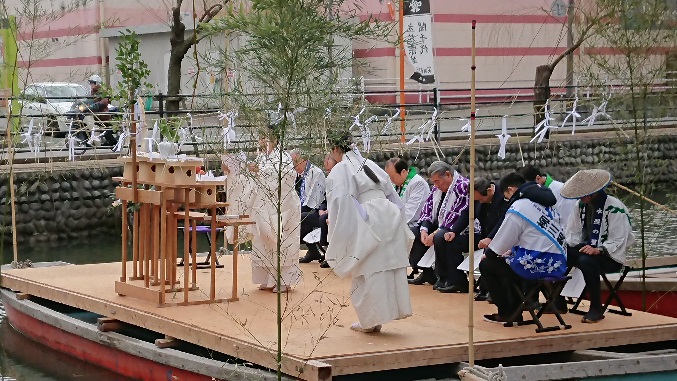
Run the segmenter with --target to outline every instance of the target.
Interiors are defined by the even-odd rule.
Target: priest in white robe
[[[347,131],[334,135],[330,142],[333,148],[331,154],[338,164],[333,168],[327,179],[327,195],[329,222],[329,243],[325,259],[340,278],[352,277],[351,301],[356,311],[359,322],[352,324],[351,329],[363,332],[380,332],[381,325],[396,319],[406,318],[412,314],[407,279],[408,254],[413,241],[413,236],[404,219],[402,202],[391,184],[388,175],[377,164],[363,158],[352,147],[352,137]]]
[[[252,282],[259,285],[259,289],[283,292],[301,280],[301,273],[298,263],[300,244],[299,222],[300,218],[300,201],[294,186],[296,175],[291,158],[286,152],[280,152],[273,130],[268,130],[260,140],[260,149],[257,157],[237,179],[238,185],[233,190],[247,191],[247,194],[237,194],[229,195],[229,199],[242,200],[251,208],[247,212],[256,223],[252,228]],[[278,234],[280,238],[279,267],[281,278],[281,285],[277,285],[278,257]],[[281,199],[278,201],[278,173],[281,173]],[[280,214],[277,213],[277,202],[280,203]],[[278,225],[282,227],[279,235]]]

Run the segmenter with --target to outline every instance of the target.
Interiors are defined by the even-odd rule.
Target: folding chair
[[[533,286],[523,290],[518,283],[513,284],[514,288],[522,300],[521,304],[504,325],[506,327],[517,325],[519,326],[533,324],[537,325],[536,333],[554,331],[564,329],[570,329],[571,325],[566,324],[556,307],[555,303],[566,283],[572,277],[567,275],[560,277],[550,277],[530,282]],[[560,325],[544,327],[540,320],[545,311],[548,310],[553,311]],[[545,297],[547,301],[543,304],[539,304],[537,311],[533,308],[532,301],[538,297],[539,290]],[[531,316],[531,320],[521,320],[523,311],[528,311]]]
[[[204,233],[210,246],[211,246],[211,227],[206,225],[196,225],[196,233]],[[196,262],[197,268],[208,268],[211,266],[210,259],[211,253],[208,253],[204,261],[202,262]],[[216,257],[216,268],[223,268],[225,265],[220,264],[218,260],[218,254]],[[182,266],[185,264],[182,258],[180,262],[177,266]],[[184,227],[179,225],[178,229],[182,230]],[[188,230],[192,232],[193,228],[190,226]],[[218,233],[222,229],[217,229]],[[192,251],[192,247],[190,250]]]
[[[618,294],[624,280],[629,272],[633,268],[630,266],[623,266],[619,273],[620,275],[619,279],[613,285],[605,273],[601,273],[601,277],[609,292],[609,294],[602,306],[602,312],[606,312],[606,311],[624,316],[631,316],[633,313],[628,312]],[[575,302],[573,306],[569,311],[576,314],[583,315],[587,312],[578,309],[578,308],[586,293],[587,287],[582,290],[582,292]],[[615,300],[619,309],[615,309],[609,308],[610,303]]]

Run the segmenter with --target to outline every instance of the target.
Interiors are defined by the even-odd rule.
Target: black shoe
[[[449,287],[450,285],[447,281],[442,279],[438,279],[438,280],[433,286],[433,290],[437,290]]]
[[[322,255],[320,254],[318,248],[313,245],[308,245],[308,250],[305,256],[300,259],[299,258],[299,263],[309,263],[315,260],[320,261],[320,263],[322,259]]]
[[[442,288],[438,288],[438,291],[442,293],[468,293],[469,289],[468,285],[450,285],[452,286]]]
[[[419,273],[416,277],[412,279],[408,279],[408,283],[414,285],[423,285],[425,282],[424,274],[423,273]]]
[[[486,301],[490,304],[494,304],[494,302],[492,298],[490,293],[487,293]]]
[[[407,279],[414,279],[417,274],[419,274],[418,270],[412,270],[412,271],[407,277]]]
[[[320,268],[330,268],[330,266],[326,260],[323,260],[320,264]]]
[[[481,291],[477,293],[474,298],[475,301],[485,301],[488,299],[489,295],[490,294],[486,291]]]

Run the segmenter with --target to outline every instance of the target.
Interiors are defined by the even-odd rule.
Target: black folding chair
[[[556,307],[555,302],[558,298],[567,281],[572,278],[569,276],[563,276],[561,277],[550,277],[530,282],[529,286],[525,290],[517,283],[513,284],[515,290],[520,297],[522,301],[518,308],[503,326],[508,327],[516,325],[520,326],[531,324],[537,324],[536,332],[538,333],[572,328],[564,320]],[[540,319],[546,311],[552,311],[559,323],[559,325],[544,327]],[[539,303],[537,308],[534,308],[533,300],[537,300],[539,291],[545,296],[546,302],[542,304]],[[531,320],[521,320],[523,311],[528,311],[531,316]]]
[[[627,311],[618,293],[623,282],[632,267],[628,266],[623,266],[619,273],[620,275],[619,279],[613,285],[605,273],[601,273],[601,277],[607,288],[609,293],[602,307],[602,311],[606,313],[606,311],[624,316],[630,316],[633,314]],[[578,309],[578,308],[586,293],[588,287],[585,287],[569,311],[576,314],[583,315],[587,312]],[[609,308],[610,305],[615,299],[618,309]]]

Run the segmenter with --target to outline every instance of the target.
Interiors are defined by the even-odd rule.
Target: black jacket
[[[475,202],[475,218],[480,221],[481,231],[479,239],[487,238],[493,238],[499,227],[509,206],[509,202],[503,197],[503,192],[496,183],[494,194],[490,203],[484,204],[478,201]],[[468,226],[469,216],[469,210],[467,207],[451,229],[458,235]]]
[[[505,208],[502,212],[492,231],[488,237],[493,238],[500,227],[510,206],[516,201],[520,199],[528,199],[539,204],[547,207],[551,207],[555,205],[557,201],[556,197],[549,188],[540,186],[536,182],[532,181],[520,186],[510,200],[504,203]],[[484,253],[488,257],[497,257],[497,254],[487,248]],[[493,203],[496,197],[495,193]],[[500,194],[502,198],[502,190]]]

